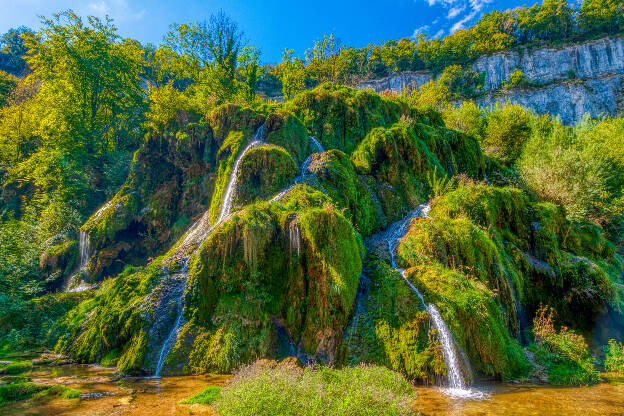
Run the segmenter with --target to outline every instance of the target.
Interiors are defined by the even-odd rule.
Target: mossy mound
[[[315,156],[310,166],[310,172],[315,174],[324,190],[339,209],[343,210],[343,214],[353,223],[355,227],[364,237],[382,229],[386,224],[386,217],[383,211],[381,204],[364,178],[358,176],[350,159],[344,152],[337,150],[331,150]]]
[[[466,219],[485,230],[496,248],[495,263],[504,266],[500,271],[515,283],[521,301],[531,316],[541,304],[554,306],[561,321],[574,328],[589,329],[601,308],[607,305],[621,309],[622,299],[618,290],[621,283],[622,263],[613,246],[596,226],[571,222],[566,219],[563,210],[551,204],[533,202],[520,190],[508,187],[502,188],[467,182],[460,184],[456,189],[433,202],[430,216],[443,222],[445,218]],[[479,272],[485,265],[481,261],[468,253],[464,245],[461,255],[455,247],[457,267],[475,268]],[[439,243],[431,249],[443,250],[448,248],[448,241],[453,240],[453,245],[462,244],[460,236],[454,234],[447,237],[443,249]],[[476,238],[473,244],[478,247],[483,238]],[[482,253],[491,252],[486,248]]]
[[[291,156],[284,148],[273,145],[263,145],[252,149],[246,153],[241,163],[236,181],[237,185],[234,205],[238,206],[245,205],[260,199],[268,199],[279,192],[293,181],[298,173],[297,165]]]
[[[490,290],[483,284],[472,279],[462,273],[433,264],[413,267],[406,271],[408,279],[417,287],[424,297],[426,302],[435,304],[461,347],[469,356],[476,369],[483,374],[505,378],[514,378],[526,375],[529,365],[517,341],[510,336],[499,306]]]
[[[399,122],[387,128],[376,128],[365,137],[352,154],[352,161],[359,174],[371,176],[380,183],[390,187],[391,195],[399,196],[404,209],[392,212],[392,220],[397,220],[409,210],[414,208],[427,200],[432,188],[432,178],[442,175],[451,175],[455,173],[468,173],[479,179],[484,170],[484,162],[478,143],[472,139],[438,128],[434,128],[417,123]],[[387,196],[380,192],[380,199],[385,200]]]
[[[292,100],[286,103],[285,107],[300,119],[312,135],[317,138],[326,149],[339,149],[349,154],[355,149],[360,141],[367,135],[369,131],[377,127],[386,126],[398,121],[402,114],[408,114],[410,110],[405,103],[395,99],[385,98],[371,91],[365,90],[355,90],[349,87],[324,84],[312,90],[300,93]]]
[[[408,231],[401,241],[397,251],[402,264],[408,267],[412,267],[436,263],[446,268],[456,270],[471,279],[484,283],[500,306],[507,327],[511,334],[516,334],[519,330],[517,302],[523,302],[523,292],[518,293],[519,279],[515,270],[510,264],[505,253],[501,251],[487,233],[466,218],[449,219],[445,216],[435,220],[427,219],[419,219],[413,221]]]
[[[186,300],[189,323],[166,364],[173,367],[177,359],[189,358],[185,372],[229,371],[238,364],[252,361],[255,357],[276,357],[279,347],[280,331],[285,331],[287,341],[305,354],[312,354],[327,362],[334,362],[341,340],[341,334],[349,319],[361,270],[361,244],[349,222],[329,205],[324,209],[307,209],[301,212],[288,211],[280,204],[245,207],[221,225],[205,241],[197,253],[190,271]]]
[[[309,144],[308,132],[305,127],[298,118],[287,112],[271,113],[267,118],[264,127],[267,142],[280,146],[287,150],[288,152],[298,164],[302,163],[311,151]]]
[[[405,375],[408,379],[434,383],[437,375],[443,375],[446,371],[439,342],[435,336],[435,330],[431,324],[429,314],[420,307],[420,301],[407,285],[399,273],[383,261],[370,258],[364,274],[369,279],[366,283],[366,293],[361,295],[360,304],[352,323],[349,327],[343,345],[343,358],[346,365],[355,365],[361,363],[376,363],[400,372]]]

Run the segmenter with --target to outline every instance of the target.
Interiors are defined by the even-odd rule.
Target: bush
[[[223,416],[237,415],[299,415],[372,415],[412,415],[411,403],[415,397],[411,385],[400,375],[382,367],[368,366],[351,367],[338,370],[321,367],[317,369],[294,367],[257,362],[256,364],[241,368],[223,389],[220,397],[215,404],[216,411]]]
[[[38,385],[34,383],[30,382],[20,383],[0,385],[0,406],[10,402],[26,399],[41,391],[45,389],[45,386]]]
[[[616,339],[609,339],[608,345],[605,349],[606,354],[604,366],[606,371],[620,372],[624,372],[624,344],[615,340]]]
[[[545,367],[548,374],[549,381],[554,384],[563,385],[585,385],[597,383],[600,379],[597,371],[594,366],[592,357],[585,340],[582,336],[567,328],[562,326],[558,332],[554,326],[554,311],[547,307],[541,307],[534,320],[534,330],[536,344],[531,347],[534,353],[537,362]]]
[[[14,362],[4,366],[0,366],[0,373],[11,374],[19,374],[28,371],[32,370],[32,362],[28,361],[22,361],[18,362]]]
[[[217,386],[209,386],[199,393],[185,400],[178,402],[181,404],[199,404],[210,405],[214,403],[219,397],[221,391],[221,387]]]

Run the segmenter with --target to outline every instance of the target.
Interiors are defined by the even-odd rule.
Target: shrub
[[[28,371],[32,370],[32,362],[28,361],[22,361],[10,363],[4,366],[0,367],[0,372],[4,372],[6,374],[19,374]]]
[[[217,386],[209,386],[203,390],[199,393],[185,400],[178,402],[181,404],[199,404],[210,405],[214,403],[219,397],[221,391],[221,387]]]
[[[538,311],[534,320],[534,330],[536,344],[531,348],[535,354],[536,361],[545,367],[548,374],[549,381],[554,384],[565,385],[584,385],[593,384],[599,381],[599,375],[594,366],[593,361],[586,342],[582,335],[578,334],[564,326],[557,331],[554,326],[554,311],[547,307],[542,307]]]
[[[410,415],[415,414],[410,407],[411,401],[415,398],[410,384],[400,375],[382,367],[370,366],[351,367],[338,370],[321,367],[317,369],[308,368],[304,369],[280,365],[269,365],[259,362],[253,365],[241,368],[229,383],[222,389],[220,397],[214,405],[218,413],[224,416],[251,414],[259,416],[267,415],[352,415]]]
[[[6,403],[25,399],[30,397],[46,388],[45,386],[40,385],[30,382],[23,383],[19,383],[3,385],[0,385],[0,407]]]
[[[501,108],[498,108],[486,114],[486,124],[485,133],[483,138],[482,145],[486,154],[496,158],[505,163],[514,162],[521,154],[524,146],[531,134],[531,125],[532,117],[530,111],[518,105],[506,104]]]
[[[608,345],[605,349],[606,354],[604,366],[606,371],[620,372],[624,372],[624,344],[615,340],[616,339],[609,339]]]

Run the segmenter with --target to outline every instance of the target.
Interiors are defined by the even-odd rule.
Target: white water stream
[[[313,143],[317,150],[317,151],[310,154],[304,161],[301,165],[300,170],[300,174],[294,179],[293,183],[280,192],[271,199],[271,202],[279,201],[297,184],[303,183],[309,176],[308,171],[312,158],[313,154],[324,152],[324,149],[317,139],[311,136],[309,136],[310,141]]]
[[[223,197],[219,216],[216,223],[211,227],[208,220],[208,213],[206,212],[190,229],[179,248],[178,252],[185,249],[210,235],[215,228],[224,220],[228,217],[232,208],[232,204],[233,198],[236,194],[238,172],[243,158],[248,151],[262,144],[262,136],[264,132],[264,124],[256,132],[254,138],[240,154],[233,165]],[[171,349],[174,345],[179,331],[183,324],[183,317],[184,307],[183,303],[184,287],[182,287],[181,293],[176,302],[177,315],[172,329],[161,347],[154,375],[156,378],[160,377],[162,368]],[[178,274],[183,279],[176,279],[186,284],[188,268],[188,262],[194,251],[185,255],[182,259],[182,268]]]
[[[437,331],[440,342],[442,346],[442,354],[447,369],[448,387],[441,390],[452,397],[458,398],[477,399],[485,397],[483,393],[469,388],[464,378],[461,370],[457,352],[452,334],[437,308],[434,304],[426,304],[423,296],[419,291],[408,279],[404,270],[398,267],[396,263],[395,253],[402,237],[404,236],[408,229],[412,219],[419,217],[427,217],[430,209],[429,204],[423,204],[411,212],[402,220],[390,226],[387,232],[387,243],[390,254],[392,267],[399,272],[411,289],[420,299],[424,308],[428,311],[432,319],[433,324]]]

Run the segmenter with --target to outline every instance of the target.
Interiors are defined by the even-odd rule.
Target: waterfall
[[[261,126],[256,133],[253,141],[244,149],[236,160],[231,172],[224,195],[219,216],[218,219],[217,224],[221,223],[230,213],[232,206],[232,200],[236,190],[236,181],[239,168],[243,158],[248,151],[262,144],[262,137],[265,126]]]
[[[90,256],[90,240],[88,234],[80,230],[79,237],[79,268],[82,269],[86,266],[89,260]]]
[[[79,261],[75,272],[67,278],[63,286],[63,290],[66,292],[81,292],[92,288],[96,285],[90,285],[81,281],[81,275],[88,263],[91,255],[90,240],[87,233],[80,231],[79,234]]]
[[[415,286],[408,279],[405,271],[397,266],[395,254],[401,239],[407,231],[412,219],[419,217],[427,217],[430,209],[429,204],[423,204],[411,212],[402,220],[390,226],[387,232],[386,236],[392,267],[400,273],[410,288],[420,299],[424,309],[428,311],[432,319],[433,324],[437,331],[442,348],[443,359],[447,368],[449,388],[443,389],[445,393],[452,397],[465,398],[483,398],[483,393],[469,389],[463,377],[460,366],[457,352],[452,334],[435,305],[426,303],[423,296]]]
[[[323,152],[325,151],[323,147],[317,139],[312,136],[309,136],[309,138],[313,144],[314,144],[317,149],[317,152]]]
[[[317,150],[317,152],[314,152],[309,155],[308,156],[301,165],[300,170],[299,176],[294,179],[293,183],[288,186],[277,194],[271,199],[271,202],[279,201],[281,199],[296,185],[302,183],[309,178],[310,175],[308,173],[309,166],[312,160],[312,156],[317,153],[324,152],[324,149],[320,143],[313,137],[309,136],[310,141],[313,143]]]
[[[236,190],[238,172],[242,159],[248,151],[262,144],[262,137],[264,130],[264,124],[256,132],[254,139],[241,153],[236,160],[232,169],[222,201],[220,213],[217,221],[211,228],[208,218],[208,211],[192,226],[179,247],[176,254],[180,253],[185,249],[199,242],[202,237],[206,238],[230,213],[232,206],[232,200]],[[184,289],[188,275],[188,262],[194,251],[189,254],[187,252],[181,260],[183,265],[178,275],[180,279],[181,292],[176,302],[177,308],[177,316],[173,327],[163,344],[160,350],[154,376],[158,378],[160,376],[162,368],[169,353],[175,342],[179,330],[183,324],[183,317],[184,307],[183,303]]]
[[[291,255],[296,248],[297,255],[300,256],[301,241],[300,236],[300,230],[299,225],[296,219],[295,219],[289,223],[289,231],[290,251]]]
[[[183,260],[181,271],[176,275],[182,278],[179,287],[181,293],[176,300],[176,310],[177,316],[173,328],[165,340],[161,348],[154,376],[159,377],[166,358],[174,344],[179,330],[183,322],[183,311],[184,309],[183,305],[184,287],[186,282],[186,278],[188,274],[188,258]]]
[[[431,316],[435,327],[437,329],[439,339],[442,345],[442,353],[447,369],[447,373],[450,389],[461,391],[467,390],[466,384],[463,378],[459,364],[451,333],[435,305],[431,304],[427,309]]]

